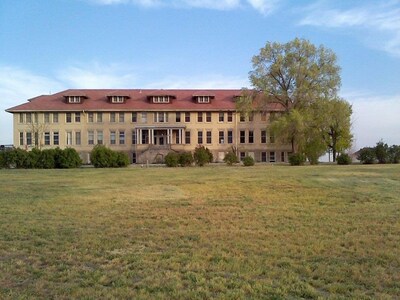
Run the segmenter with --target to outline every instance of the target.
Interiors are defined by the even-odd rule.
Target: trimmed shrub
[[[63,150],[62,150],[58,148],[56,150],[56,155],[57,167],[60,168],[76,168],[81,166],[82,162],[81,157],[80,159],[79,155],[75,149],[71,148],[67,148]]]
[[[193,155],[196,165],[200,166],[204,166],[204,165],[209,163],[212,162],[213,158],[211,151],[203,146],[199,146],[195,148],[194,155]]]
[[[192,165],[194,161],[194,160],[193,156],[191,152],[183,152],[179,154],[179,164],[183,167],[187,167]]]
[[[91,162],[95,168],[101,168],[124,167],[129,166],[129,159],[127,154],[121,152],[117,152],[110,149],[103,145],[96,145],[91,152],[90,157]]]
[[[232,151],[231,151],[227,153],[226,154],[223,160],[227,165],[232,166],[234,164],[239,163],[239,160],[236,154]]]
[[[360,150],[358,155],[357,158],[363,164],[371,164],[375,163],[376,159],[376,153],[374,149],[374,148],[365,147]]]
[[[346,153],[342,153],[338,156],[337,156],[336,160],[338,165],[350,165],[352,162],[352,160],[350,156]]]
[[[306,158],[304,154],[300,153],[296,153],[289,155],[289,161],[290,165],[295,166],[297,166],[304,165]]]
[[[39,165],[44,169],[52,169],[56,167],[55,161],[56,151],[55,149],[44,149],[46,150],[42,150],[38,160],[38,165]]]
[[[169,152],[165,157],[165,159],[164,160],[167,167],[178,167],[179,163],[179,158],[180,158],[178,153],[174,152]]]
[[[243,165],[246,166],[254,166],[255,162],[253,157],[249,156],[245,156],[243,159]]]

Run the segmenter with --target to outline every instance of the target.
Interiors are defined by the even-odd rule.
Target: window
[[[66,121],[67,123],[71,123],[72,121],[72,113],[66,113]]]
[[[246,155],[245,156],[245,152],[240,152],[240,161],[243,161]]]
[[[101,144],[99,145],[103,144],[103,131],[97,131],[97,144]]]
[[[245,132],[246,131],[242,130],[240,132],[240,143],[245,143]]]
[[[26,145],[32,145],[32,134],[31,132],[27,132],[26,135]]]
[[[281,152],[281,162],[285,162],[285,152]]]
[[[156,112],[154,115],[154,122],[164,123],[168,122],[168,113],[166,112]]]
[[[141,116],[142,122],[143,123],[147,123],[147,112],[142,112]]]
[[[110,131],[110,143],[111,145],[115,145],[116,143],[116,131]]]
[[[233,132],[232,130],[228,130],[227,134],[228,144],[232,144],[233,142]]]
[[[137,112],[132,112],[131,117],[131,121],[135,123],[137,122]]]
[[[68,145],[72,145],[72,132],[70,131],[68,131],[66,135],[66,144]]]
[[[197,98],[197,103],[210,103],[210,98],[212,97],[208,96],[195,96],[196,100]]]
[[[207,112],[206,115],[206,122],[211,122],[212,120],[212,116],[211,112]]]
[[[185,144],[190,144],[191,142],[191,132],[189,131],[185,131]]]
[[[136,130],[132,130],[132,144],[137,144],[137,135]]]
[[[149,142],[149,130],[142,130],[141,143],[144,144],[148,144]]]
[[[245,122],[245,114],[244,113],[240,113],[240,122]]]
[[[233,113],[232,112],[228,112],[227,115],[227,121],[229,122],[233,122]]]
[[[115,112],[111,112],[110,115],[110,121],[111,123],[115,123],[116,121],[116,113]]]
[[[82,132],[78,131],[76,132],[75,133],[75,144],[77,145],[81,145],[81,133]]]
[[[224,112],[219,112],[219,122],[224,122]]]
[[[254,120],[254,113],[252,112],[250,113],[249,114],[249,122],[253,122]]]
[[[24,134],[25,133],[21,132],[19,134],[19,143],[21,146],[24,145]]]
[[[24,123],[24,114],[23,113],[19,113],[19,123]]]
[[[80,123],[81,117],[80,112],[76,112],[75,115],[75,121],[76,123]]]
[[[125,113],[124,112],[120,112],[119,115],[119,121],[120,123],[124,123],[125,121]]]
[[[248,143],[254,143],[254,131],[250,130],[249,129]]]
[[[261,121],[265,122],[266,120],[267,122],[267,112],[261,112]]]
[[[206,142],[207,144],[211,144],[212,142],[212,131],[207,131],[206,134]]]
[[[267,162],[267,152],[261,152],[261,162]]]
[[[127,97],[124,96],[112,96],[110,97],[111,103],[123,103],[125,102],[125,98]]]
[[[176,112],[176,123],[180,123],[181,121],[181,113],[180,112]]]
[[[94,131],[88,131],[88,145],[94,145]]]
[[[199,122],[203,122],[203,113],[202,112],[198,112],[197,121]]]
[[[99,123],[103,122],[103,114],[100,112],[98,112],[97,115],[97,122]]]
[[[94,113],[93,112],[89,112],[88,115],[88,121],[89,123],[93,123],[94,121]]]
[[[190,112],[185,112],[185,122],[190,122]]]
[[[121,130],[119,132],[119,143],[120,145],[124,145],[125,143],[125,131]]]
[[[198,131],[198,144],[203,144],[203,132],[202,131]]]
[[[46,124],[50,123],[50,113],[44,113],[44,121]]]
[[[170,96],[151,96],[153,104],[154,103],[170,103]]]
[[[53,113],[53,123],[58,123],[59,118],[58,117],[58,113]]]
[[[26,113],[26,122],[28,123],[32,123],[32,114],[30,113]]]
[[[225,139],[224,135],[224,131],[219,131],[219,144],[224,144],[225,141],[223,140]]]
[[[55,145],[59,145],[59,132],[53,132],[53,144]]]
[[[261,143],[265,144],[267,140],[267,134],[266,130],[261,130]]]
[[[270,152],[269,155],[269,162],[275,162],[275,152]]]
[[[67,98],[67,102],[70,103],[81,103],[81,96],[68,96]]]

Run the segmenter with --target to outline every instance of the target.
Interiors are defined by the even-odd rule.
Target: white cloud
[[[353,130],[355,137],[355,150],[367,146],[374,146],[379,140],[383,139],[383,141],[390,145],[394,144],[399,145],[400,143],[399,123],[400,107],[400,95],[378,96],[360,92],[353,92],[355,91],[346,93],[342,96],[351,103],[353,108]]]
[[[0,144],[8,144],[12,143],[12,115],[5,112],[5,109],[24,103],[27,99],[41,95],[64,89],[64,85],[56,80],[50,79],[44,76],[38,75],[20,68],[9,66],[0,66],[0,99],[2,99],[0,102]]]
[[[69,88],[88,88],[86,89],[95,88],[132,88],[135,84],[137,78],[133,71],[126,68],[119,64],[102,65],[95,62],[87,65],[75,66],[71,66],[59,71],[57,75],[58,79],[65,83]]]
[[[144,85],[144,88],[157,89],[157,88],[170,89],[240,89],[243,87],[248,87],[249,83],[247,78],[235,77],[230,77],[219,75],[213,74],[215,75],[208,75],[201,77],[189,77],[170,76],[155,82],[149,83]]]
[[[157,0],[89,0],[90,2],[101,5],[131,4],[149,8],[150,7],[168,7],[183,8],[181,7],[202,8],[220,10],[231,10],[240,8],[248,5],[258,11],[262,14],[268,14],[275,10],[281,0],[163,0],[165,1]]]
[[[333,8],[328,5],[326,1],[319,1],[303,10],[307,14],[298,24],[303,25],[333,28],[350,28],[359,29],[362,33],[368,32],[362,35],[370,38],[364,40],[373,47],[383,50],[395,56],[400,56],[400,1],[390,1],[383,4],[367,5],[360,7],[347,9]]]

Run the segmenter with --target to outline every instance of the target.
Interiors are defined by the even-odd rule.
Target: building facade
[[[193,151],[199,145],[203,145],[212,151],[215,162],[221,162],[228,151],[235,151],[241,160],[247,155],[252,156],[257,162],[286,162],[292,146],[276,144],[273,136],[269,134],[267,127],[272,114],[283,111],[279,104],[271,103],[264,111],[243,115],[236,110],[235,102],[241,95],[241,90],[107,90],[67,90],[51,95],[44,95],[29,100],[25,103],[5,110],[13,114],[13,132],[14,146],[26,149],[37,147],[42,149],[59,147],[61,148],[72,147],[76,149],[85,163],[90,163],[90,153],[95,145],[102,144],[114,150],[127,153],[132,163],[154,163],[163,162],[165,155],[171,151]]]

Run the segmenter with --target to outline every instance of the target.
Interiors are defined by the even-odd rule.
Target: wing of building
[[[290,145],[280,145],[276,143],[274,137],[268,134],[267,127],[271,114],[282,111],[282,107],[275,103],[269,104],[264,111],[255,112],[247,115],[242,115],[236,111],[235,100],[241,96],[242,90],[160,90],[122,89],[116,90],[94,89],[75,90],[63,91],[55,94],[39,96],[25,103],[5,110],[13,114],[13,131],[14,146],[26,149],[37,147],[44,149],[58,147],[62,148],[73,147],[78,151],[84,162],[90,163],[90,152],[95,145],[103,144],[114,150],[125,152],[129,155],[132,163],[153,163],[163,161],[164,156],[171,151],[193,151],[199,145],[204,145],[212,151],[215,161],[222,161],[227,151],[235,150],[240,158],[249,155],[261,162],[286,162],[291,149]]]

